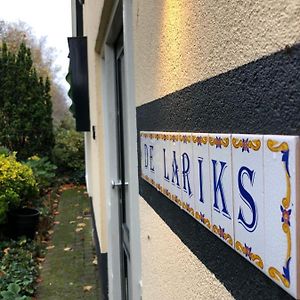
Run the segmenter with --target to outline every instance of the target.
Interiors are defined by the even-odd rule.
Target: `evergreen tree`
[[[59,82],[57,76],[60,69],[55,63],[55,59],[57,55],[55,48],[47,47],[46,37],[37,38],[33,33],[31,27],[25,23],[20,21],[15,23],[6,22],[0,19],[0,48],[3,41],[5,42],[10,52],[17,53],[20,47],[21,43],[23,43],[30,48],[33,65],[36,69],[37,73],[44,78],[48,77],[51,84],[51,92],[50,90],[52,106],[52,116],[55,124],[59,124],[63,120],[66,113],[69,113],[67,96],[62,85]]]
[[[17,151],[17,155],[21,160],[36,154],[42,156],[51,156],[52,149],[54,144],[54,139],[52,121],[52,106],[50,92],[50,83],[47,77],[45,81],[42,77],[38,77],[36,70],[33,65],[30,49],[26,47],[24,43],[21,44],[17,54],[12,53],[7,49],[7,45],[4,42],[0,50],[0,144],[7,147],[12,151]]]

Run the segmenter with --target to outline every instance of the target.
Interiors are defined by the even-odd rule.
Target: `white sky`
[[[68,86],[64,79],[64,78],[68,71],[68,50],[67,37],[72,36],[71,15],[71,0],[0,0],[0,19],[11,22],[23,21],[32,27],[33,33],[38,37],[47,36],[47,46],[57,49],[57,57],[56,64],[61,67],[61,71],[59,75],[60,80],[59,81],[64,87],[68,88]]]

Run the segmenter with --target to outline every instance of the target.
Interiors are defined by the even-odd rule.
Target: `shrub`
[[[2,43],[0,50],[0,126],[0,143],[12,151],[17,151],[17,155],[19,159],[25,159],[30,156],[36,154],[43,156],[50,156],[54,142],[52,119],[52,106],[50,92],[50,83],[49,79],[40,77],[33,65],[31,54],[31,50],[22,42],[19,48],[18,53],[14,53],[8,49],[6,44]]]
[[[10,155],[10,151],[7,147],[3,146],[0,146],[0,156],[2,154],[6,156],[9,156]]]
[[[6,156],[2,154],[0,157],[0,224],[5,222],[8,210],[22,206],[27,204],[27,202],[38,195],[38,189],[35,178],[32,171],[30,167],[17,161],[15,155]]]
[[[34,294],[36,285],[36,280],[38,276],[38,264],[35,258],[40,255],[40,250],[35,241],[27,241],[26,239],[22,239],[18,241],[5,241],[0,244],[0,274],[1,272],[0,281],[0,291],[10,291],[11,284],[18,285],[19,289],[14,285],[14,291],[17,292],[18,290],[18,296],[21,297],[25,295],[30,296]],[[9,292],[5,294],[9,297]],[[6,299],[11,299],[9,298],[3,298]]]
[[[30,167],[32,170],[34,175],[37,182],[38,187],[41,193],[41,194],[45,193],[50,186],[54,183],[55,176],[56,174],[55,172],[57,168],[54,164],[51,163],[47,157],[45,157],[41,158],[35,155],[27,159],[26,165]]]
[[[53,151],[53,158],[54,162],[58,167],[61,172],[66,174],[72,177],[84,178],[84,171],[85,167],[84,158],[84,143],[83,134],[75,131],[75,129],[69,129],[62,127],[58,127],[55,132],[55,145]]]
[[[1,299],[6,300],[30,300],[30,298],[24,295],[23,296],[21,295],[20,294],[21,289],[19,285],[15,283],[10,283],[7,288],[7,290],[0,292],[0,293],[2,297]]]

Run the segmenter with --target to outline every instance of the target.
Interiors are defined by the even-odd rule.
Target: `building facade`
[[[300,5],[298,0],[215,1],[207,0],[109,0],[72,0],[74,36],[86,36],[90,127],[85,133],[87,190],[92,200],[104,297],[111,299],[285,299],[299,296],[297,215],[290,220],[284,219],[284,213],[298,212],[298,140],[300,125]],[[193,206],[179,205],[168,193],[172,190],[177,174],[182,188],[180,201],[184,202],[183,189],[189,174],[183,155],[193,150],[186,149],[178,160],[178,175],[174,149],[170,145],[168,155],[158,141],[166,139],[171,143],[171,135],[187,136],[191,133],[206,133],[206,138],[227,136],[232,144],[234,134],[252,135],[263,143],[271,135],[286,143],[291,137],[290,152],[290,176],[292,191],[290,205],[281,204],[283,224],[290,224],[292,247],[288,251],[285,271],[272,277],[263,267],[261,271],[251,263],[252,248],[242,242],[240,254],[236,243],[237,227],[233,220],[233,248],[220,239],[220,225],[218,233],[200,223]],[[287,235],[265,225],[273,214],[267,204],[262,204],[264,213],[257,217],[264,231],[259,236],[264,266],[276,249],[289,245]],[[161,187],[151,176],[152,149],[159,147],[165,155],[155,159],[157,167],[170,188]],[[207,183],[223,201],[220,175],[218,180],[211,176]],[[271,182],[268,187],[262,182],[260,196],[278,188]],[[259,165],[266,171],[267,159],[265,149]],[[249,144],[240,145],[243,152],[253,151]],[[243,211],[255,212],[249,200]],[[156,144],[144,142],[152,134]],[[204,176],[218,169],[203,169]],[[261,182],[269,180],[264,171]],[[278,156],[289,151],[281,149]],[[246,175],[251,179],[251,167]],[[229,160],[235,156],[230,151]],[[166,166],[169,160],[169,172]]]

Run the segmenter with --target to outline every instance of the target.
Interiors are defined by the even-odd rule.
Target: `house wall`
[[[147,103],[197,82],[202,81],[226,72],[295,44],[300,41],[299,26],[299,21],[300,6],[298,0],[270,0],[264,1],[260,0],[232,1],[220,0],[188,0],[184,1],[172,0],[157,1],[135,0],[135,6],[136,42],[135,46],[136,64],[136,100],[138,106]]]
[[[300,72],[299,53],[300,3],[296,0],[262,0],[258,1],[174,0],[132,0],[133,5],[135,85],[138,130],[169,131],[190,131],[236,133],[289,134],[299,134],[299,81]],[[142,262],[142,299],[225,299],[240,298],[247,295],[247,299],[289,299],[288,295],[194,220],[141,179],[139,187],[141,196],[137,201],[140,211],[141,240]],[[91,126],[96,126],[96,140],[87,132],[87,149],[89,192],[93,199],[97,227],[102,251],[107,251],[107,222],[104,180],[105,176],[103,167],[106,155],[104,150],[102,98],[101,58],[95,48],[103,1],[89,0],[84,3],[84,31],[88,38],[88,50]]]
[[[164,221],[144,199],[140,198],[141,229],[142,263],[143,299],[225,299],[235,299],[226,288],[205,265],[192,252],[168,226]]]
[[[102,11],[103,1],[90,0],[92,1],[86,1],[83,7],[84,29],[84,35],[87,36],[88,44],[88,65],[89,85],[90,111],[91,131],[86,134],[86,159],[88,162],[89,169],[87,175],[88,179],[89,195],[92,197],[96,224],[101,250],[104,254],[107,250],[106,206],[105,195],[105,190],[104,181],[100,179],[105,177],[103,164],[104,160],[104,149],[103,126],[101,83],[101,57],[95,50],[96,39],[98,32],[98,26]],[[95,140],[93,137],[93,125],[95,128]]]
[[[300,52],[299,38],[300,10],[299,2],[295,0],[265,1],[177,1],[172,0],[158,1],[136,0],[134,4],[135,44],[135,77],[138,131],[161,131],[284,134],[299,135],[299,78],[300,65],[298,59]],[[261,273],[255,269],[165,197],[141,179],[140,184],[140,207],[143,295],[144,299],[221,299],[238,298],[247,295],[247,299],[290,299],[288,295]]]

